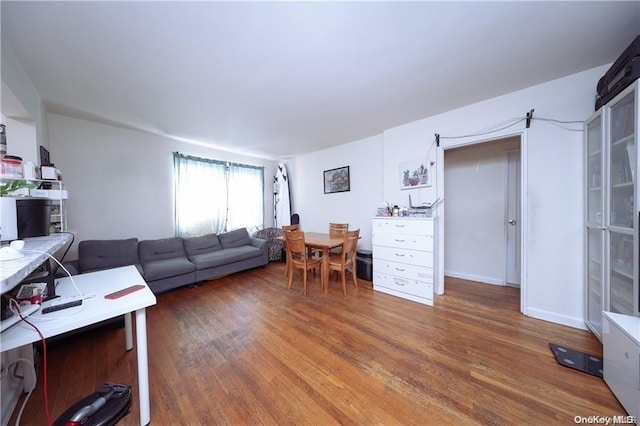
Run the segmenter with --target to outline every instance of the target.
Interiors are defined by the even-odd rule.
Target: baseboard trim
[[[587,331],[589,331],[583,319],[564,315],[560,315],[556,313],[551,312],[533,308],[528,308],[524,314],[526,316],[570,327]]]
[[[454,271],[445,271],[445,276],[472,281],[488,284],[495,285],[503,286],[506,284],[501,280],[494,277],[489,277],[465,273]]]

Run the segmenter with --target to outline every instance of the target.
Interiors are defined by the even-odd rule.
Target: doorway
[[[518,134],[500,138],[476,142],[458,146],[444,147],[443,154],[444,167],[443,176],[445,198],[443,233],[444,252],[443,275],[495,285],[516,287],[521,289],[521,312],[524,308],[524,300],[522,292],[522,236],[523,223],[521,202],[523,182],[522,175],[522,135]]]
[[[506,285],[519,288],[521,281],[520,273],[521,267],[520,247],[521,241],[520,216],[521,216],[520,187],[520,159],[521,153],[519,148],[506,151],[507,159],[506,205],[505,215],[506,239]]]

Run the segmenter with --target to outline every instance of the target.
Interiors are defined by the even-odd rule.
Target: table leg
[[[323,286],[323,287],[325,294],[328,293],[329,270],[329,249],[325,247],[323,248],[322,261],[322,275],[321,279]]]
[[[140,412],[140,422],[141,426],[147,426],[150,422],[150,404],[149,385],[148,362],[147,334],[146,321],[146,310],[143,308],[136,311],[136,333],[137,353],[138,375],[139,408]]]
[[[129,351],[133,349],[132,323],[132,317],[130,312],[124,315],[125,327],[125,347],[127,351]]]

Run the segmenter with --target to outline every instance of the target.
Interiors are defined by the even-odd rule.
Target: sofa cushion
[[[144,279],[147,281],[153,281],[161,279],[189,273],[195,271],[195,265],[186,258],[184,257],[172,258],[159,260],[155,260],[143,263]]]
[[[87,240],[79,242],[78,251],[78,262],[79,272],[86,272],[138,264],[139,263],[138,252],[138,238],[129,238],[131,239],[107,240]]]
[[[138,247],[140,261],[144,264],[152,261],[168,259],[182,258],[186,260],[186,255],[182,238],[176,237],[170,238],[152,240],[144,240],[139,242]]]
[[[191,257],[192,256],[204,253],[207,253],[223,249],[216,234],[209,234],[197,237],[184,238],[184,246],[187,256]]]
[[[250,245],[248,246],[234,247],[232,248],[194,255],[190,256],[190,260],[195,264],[197,270],[201,270],[225,265],[262,256],[262,250],[261,250]]]
[[[251,241],[248,232],[245,228],[235,230],[224,233],[218,235],[222,248],[226,249],[228,248],[239,247],[245,245],[251,245]]]

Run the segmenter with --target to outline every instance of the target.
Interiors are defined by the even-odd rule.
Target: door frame
[[[444,250],[446,242],[444,238],[446,202],[446,194],[444,186],[444,150],[484,143],[511,137],[520,137],[520,176],[521,230],[520,253],[521,264],[520,277],[520,312],[526,315],[528,311],[528,288],[527,275],[528,265],[527,261],[528,257],[528,215],[527,194],[528,182],[527,178],[528,164],[528,148],[527,136],[528,132],[526,128],[515,132],[507,129],[494,132],[491,136],[485,135],[468,136],[456,139],[443,139],[436,149],[437,162],[443,166],[436,168],[437,178],[436,182],[438,193],[442,194],[442,202],[438,207],[437,213],[438,217],[436,237],[439,255],[436,260],[437,268],[436,272],[435,293],[439,295],[443,295],[445,290],[444,277]]]

